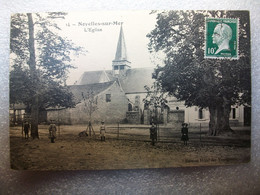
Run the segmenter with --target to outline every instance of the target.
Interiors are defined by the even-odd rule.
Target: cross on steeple
[[[123,32],[123,28],[122,25],[121,25],[119,37],[117,45],[117,49],[116,51],[115,58],[112,62],[113,74],[116,75],[120,75],[124,74],[127,69],[131,68],[130,66],[131,62],[128,61],[127,54],[126,46]]]

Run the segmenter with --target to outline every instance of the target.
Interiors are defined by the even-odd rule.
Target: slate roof
[[[119,80],[122,87],[125,93],[139,93],[146,92],[144,88],[145,85],[151,86],[153,84],[154,80],[153,78],[152,80],[152,74],[154,70],[154,68],[135,68],[133,69],[129,69],[126,71],[126,75],[124,76],[119,77]],[[97,83],[99,82],[103,71],[91,71],[83,73],[83,74],[79,81],[80,86],[81,85],[87,85]],[[114,81],[118,78],[112,76],[112,71],[106,71],[107,76],[109,77],[110,81]]]
[[[112,71],[106,71],[103,70],[99,71],[90,71],[84,72],[82,76],[80,77],[79,82],[78,80],[79,85],[91,84],[100,83],[108,82],[112,80],[113,80],[112,73]]]
[[[93,94],[94,96],[98,94],[111,86],[114,82],[115,81],[109,81],[111,82],[99,83],[84,85],[73,85],[69,86],[70,91],[73,93],[76,103],[77,103],[81,102],[83,98],[82,94],[82,92],[85,97],[87,94],[88,93],[93,92]]]
[[[154,70],[154,68],[134,68],[136,69],[131,69],[127,70],[126,75],[125,77],[121,77],[120,82],[123,89],[125,93],[137,93],[146,92],[146,90],[144,88],[145,85],[151,87],[154,81],[154,79],[152,79],[152,74]]]

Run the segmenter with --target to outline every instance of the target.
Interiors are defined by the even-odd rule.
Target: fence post
[[[119,139],[119,121],[118,123],[118,130],[117,135],[117,139]]]
[[[200,143],[201,141],[201,122],[200,124]]]
[[[160,133],[159,122],[158,124],[158,130],[157,128],[158,132],[157,138],[159,142],[160,139]]]
[[[58,132],[60,138],[60,122],[58,122]]]

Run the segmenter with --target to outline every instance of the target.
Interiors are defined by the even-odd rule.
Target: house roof
[[[21,110],[25,110],[26,109],[26,105],[22,103],[18,103],[14,104],[10,104],[10,109]]]
[[[93,93],[94,96],[98,94],[111,86],[114,82],[115,81],[109,81],[111,82],[99,83],[84,85],[73,85],[69,86],[70,90],[73,93],[76,103],[82,102],[80,101],[85,97],[86,99],[87,94],[92,93]]]
[[[129,69],[127,70],[125,75],[124,76],[120,76],[119,79],[121,86],[125,93],[137,93],[146,92],[144,88],[145,85],[150,86],[154,83],[154,79],[152,79],[152,74],[154,70],[154,68],[135,68],[133,69]],[[106,74],[110,81],[114,81],[117,80],[117,77],[113,77],[112,72],[113,71],[91,71],[83,73],[83,74],[80,79],[79,84],[82,85],[96,84],[102,81],[102,75]]]
[[[112,80],[113,80],[112,75],[112,71],[108,71],[102,70],[104,71],[90,71],[84,72],[80,78],[78,83],[80,84],[78,85],[92,84],[99,83],[103,83],[108,82]]]

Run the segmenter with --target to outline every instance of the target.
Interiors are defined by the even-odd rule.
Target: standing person
[[[22,135],[24,131],[25,135],[25,139],[28,139],[29,137],[29,135],[30,125],[28,121],[25,121],[22,126]]]
[[[51,123],[49,127],[49,137],[51,141],[51,143],[55,143],[56,133],[57,130],[56,125],[55,125],[53,120],[51,120]]]
[[[188,124],[184,123],[183,122],[181,131],[182,135],[181,140],[184,141],[184,145],[187,145],[187,141],[189,140],[188,135]]]
[[[101,141],[105,141],[105,137],[106,129],[104,123],[104,121],[101,122],[100,131]]]
[[[150,139],[152,140],[151,144],[154,145],[155,145],[155,140],[157,140],[157,131],[156,127],[152,121],[152,125],[150,129]]]

